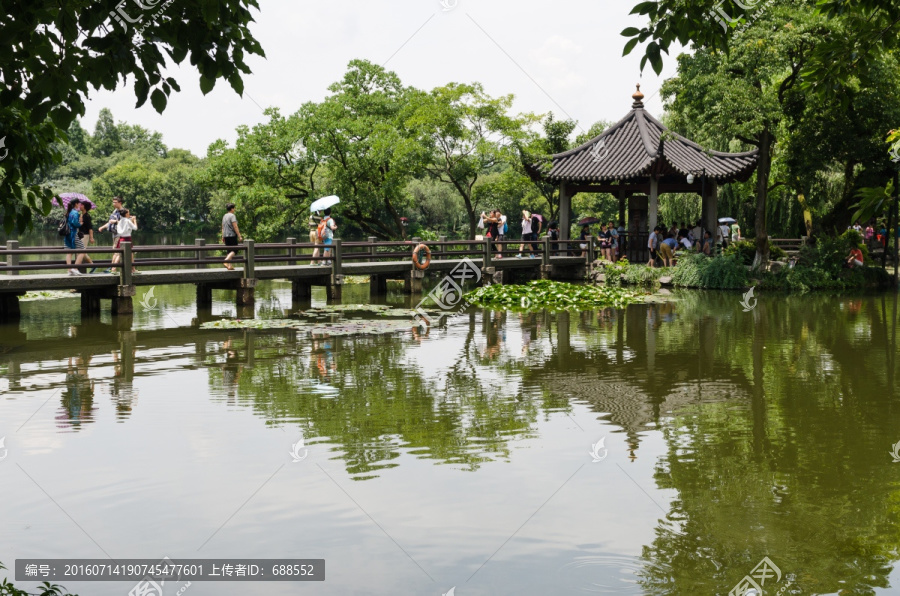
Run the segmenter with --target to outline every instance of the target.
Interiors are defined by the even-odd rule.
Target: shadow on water
[[[64,300],[25,310],[20,325],[0,328],[0,368],[10,394],[58,391],[56,424],[62,430],[77,431],[92,423],[101,404],[95,385],[105,383],[119,423],[139,413],[136,400],[140,378],[186,369],[206,371],[211,401],[251,411],[268,425],[300,428],[308,441],[329,444],[354,481],[376,478],[407,454],[474,472],[490,461],[508,461],[516,440],[540,438],[537,422],[555,413],[570,414],[579,403],[626,435],[630,459],[654,458],[656,487],[676,492],[639,559],[584,552],[566,571],[584,576],[578,591],[657,594],[727,593],[734,585],[736,570],[750,571],[766,555],[806,593],[871,593],[888,588],[894,561],[900,558],[900,466],[892,467],[889,451],[900,435],[895,398],[897,297],[764,296],[753,311],[744,313],[734,293],[679,293],[675,302],[578,313],[470,311],[442,327],[390,335],[309,337],[294,330],[204,330],[198,325],[229,314],[193,313],[194,326],[142,328],[139,320],[82,320]],[[283,293],[273,291],[250,316],[280,319],[298,310]],[[627,586],[588,578],[592,568],[626,568]],[[112,364],[108,378],[91,378],[97,360]],[[665,450],[655,453],[643,444],[651,434],[659,434]]]

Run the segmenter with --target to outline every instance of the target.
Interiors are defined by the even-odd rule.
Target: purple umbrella
[[[53,203],[61,206],[65,209],[67,209],[69,204],[73,199],[77,199],[83,203],[90,204],[92,209],[96,208],[96,205],[85,195],[78,193],[60,193],[58,196],[53,198]]]

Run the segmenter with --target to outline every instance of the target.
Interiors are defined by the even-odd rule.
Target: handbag
[[[476,226],[477,229],[483,229],[485,228],[484,221],[483,219],[479,218],[479,220]]]
[[[67,237],[70,233],[70,229],[67,218],[65,219],[59,224],[58,231],[58,235],[61,237]]]

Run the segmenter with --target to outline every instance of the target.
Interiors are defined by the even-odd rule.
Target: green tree
[[[341,213],[349,218],[364,233],[381,238],[406,238],[406,230],[401,219],[411,212],[412,206],[405,188],[416,172],[421,170],[425,149],[403,121],[403,109],[417,92],[404,86],[396,74],[366,60],[352,60],[342,80],[328,87],[332,93],[322,103],[305,103],[298,112],[301,123],[301,139],[305,149],[322,158],[329,191],[341,197]]]
[[[559,184],[550,183],[533,174],[532,166],[545,167],[549,166],[549,156],[569,150],[571,146],[570,136],[578,124],[573,120],[556,120],[551,111],[542,122],[542,128],[543,134],[532,133],[516,143],[516,147],[518,151],[518,159],[515,164],[520,175],[530,180],[541,199],[541,210],[551,219],[557,219],[559,208]]]
[[[468,221],[469,238],[474,238],[480,211],[485,207],[476,203],[473,188],[479,178],[510,159],[512,142],[524,137],[524,129],[536,119],[531,115],[514,118],[507,115],[515,98],[511,95],[495,98],[488,97],[480,84],[465,84],[451,83],[433,90],[428,94],[419,94],[411,105],[411,115],[406,122],[420,138],[420,142],[428,149],[428,159],[422,166],[435,179],[452,187],[462,198]]]
[[[100,112],[92,138],[91,148],[94,157],[107,157],[117,152],[122,150],[122,141],[120,137],[119,128],[115,123],[111,110],[107,108],[103,108]]]
[[[200,73],[200,89],[207,94],[220,78],[228,80],[235,92],[243,93],[242,75],[250,72],[244,60],[246,54],[265,55],[247,27],[253,19],[249,8],[258,8],[257,0],[183,0],[158,8],[156,12],[140,11],[139,5],[125,7],[116,0],[72,0],[64,3],[32,2],[5,2],[6,16],[0,23],[0,106],[0,135],[5,136],[9,155],[0,164],[0,207],[6,231],[30,227],[34,211],[49,213],[52,191],[35,180],[63,158],[57,145],[66,141],[66,132],[73,121],[85,112],[84,101],[90,91],[102,87],[112,91],[131,78],[139,107],[148,100],[161,114],[172,92],[181,90],[176,79],[163,75],[172,63],[181,64],[187,56]],[[120,14],[127,13],[114,23],[109,14]]]
[[[741,144],[759,148],[759,159],[756,174],[756,204],[755,227],[757,251],[753,267],[765,266],[768,260],[767,200],[769,194],[773,154],[787,103],[799,100],[799,74],[821,30],[821,19],[785,8],[772,8],[737,37],[728,54],[710,49],[699,50],[693,55],[678,56],[678,75],[664,83],[661,93],[667,103],[673,127],[703,144],[720,150],[739,149]]]
[[[297,114],[286,118],[274,107],[265,111],[270,121],[249,128],[243,125],[237,128],[238,137],[232,149],[223,139],[209,146],[205,182],[217,192],[216,209],[221,211],[227,201],[238,204],[242,219],[241,224],[246,233],[260,240],[274,240],[287,231],[305,225],[310,199],[316,191],[322,159],[302,141],[303,124]]]

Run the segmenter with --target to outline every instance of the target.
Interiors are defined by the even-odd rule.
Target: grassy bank
[[[859,234],[851,229],[839,237],[822,239],[801,248],[795,259],[789,260],[781,249],[772,250],[773,263],[767,271],[755,271],[750,269],[755,249],[754,242],[743,242],[729,248],[724,255],[712,258],[701,254],[690,253],[680,257],[676,266],[671,268],[651,268],[622,261],[614,265],[605,266],[604,271],[607,285],[614,286],[629,285],[656,286],[662,276],[669,276],[673,285],[680,287],[711,289],[741,289],[753,284],[761,289],[793,292],[884,289],[892,286],[892,276],[871,260]],[[863,253],[866,267],[848,268],[844,265],[852,247],[858,247]]]

